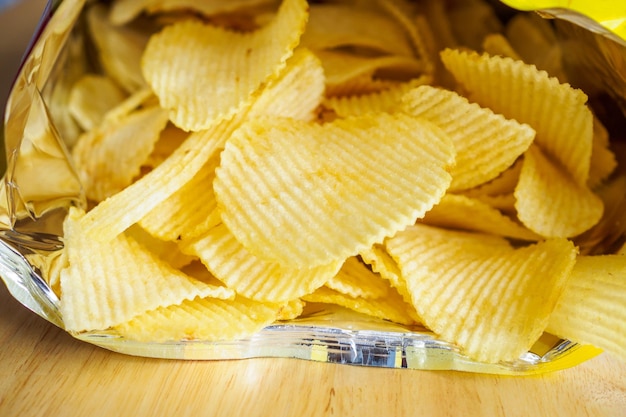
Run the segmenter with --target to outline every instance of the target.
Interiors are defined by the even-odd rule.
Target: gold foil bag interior
[[[52,268],[62,246],[62,221],[70,206],[87,206],[80,180],[68,156],[68,149],[79,134],[79,129],[68,113],[66,105],[70,84],[88,70],[90,50],[86,49],[84,12],[87,2],[79,0],[63,0],[49,3],[13,86],[6,109],[4,124],[4,137],[6,152],[6,168],[0,194],[0,274],[11,293],[21,304],[63,329],[63,319],[58,311],[59,300],[42,277]],[[256,357],[291,357],[328,362],[369,366],[420,369],[447,369],[498,374],[523,375],[546,372],[571,367],[599,353],[599,349],[580,345],[545,334],[526,355],[511,363],[493,364],[478,363],[461,355],[456,347],[438,339],[426,329],[404,326],[367,318],[340,308],[310,310],[297,319],[269,326],[250,339],[220,342],[186,341],[163,343],[143,343],[126,340],[111,330],[74,335],[84,341],[126,354],[175,359],[236,359]],[[556,27],[564,45],[564,63],[570,77],[594,98],[591,104],[610,129],[623,129],[626,116],[626,40],[590,19],[568,9],[545,9],[540,11],[541,16],[555,19]]]

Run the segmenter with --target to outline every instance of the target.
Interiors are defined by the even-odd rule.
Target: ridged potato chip
[[[311,292],[320,287],[337,274],[342,265],[342,261],[335,261],[327,265],[309,268],[285,267],[273,262],[267,262],[253,255],[243,247],[223,224],[218,224],[203,235],[181,244],[182,250],[186,253],[200,258],[213,275],[238,293],[248,298],[260,301],[281,302],[292,300]]]
[[[448,193],[442,198],[440,202],[431,209],[420,222],[429,225],[452,229],[468,230],[497,235],[510,238],[531,241],[541,240],[541,236],[531,231],[515,220],[503,214],[498,210],[487,203],[470,197]]]
[[[519,181],[514,193],[516,201],[515,206],[519,220],[532,231],[545,237],[574,237],[586,231],[599,222],[602,216],[604,208],[602,200],[585,185],[575,182],[565,170],[552,162],[545,156],[537,146],[533,145],[525,154]]]
[[[311,293],[301,298],[305,301],[313,303],[318,303],[335,304],[350,309],[359,313],[402,324],[411,325],[419,324],[419,320],[412,306],[404,301],[400,295],[395,290],[391,289],[385,298],[370,299],[359,297],[353,297],[336,291],[324,286]]]
[[[359,49],[373,50],[380,54],[391,55],[410,56],[414,55],[411,44],[404,30],[392,19],[384,14],[362,8],[357,8],[339,4],[318,4],[312,3],[310,7],[310,16],[307,28],[302,38],[302,45],[315,51],[327,49],[336,49],[349,47]]]
[[[547,330],[553,334],[583,344],[591,344],[614,354],[620,358],[626,360],[626,291],[626,255],[602,255],[600,256],[582,256],[577,259],[570,279],[550,319]]]
[[[100,203],[86,214],[80,221],[83,228],[83,232],[93,238],[104,242],[112,239],[137,222],[193,178],[211,156],[222,149],[226,141],[240,124],[237,118],[217,124],[211,129],[191,134],[175,152],[155,169],[120,192]]]
[[[424,85],[408,91],[403,98],[403,110],[412,116],[424,118],[439,126],[452,140],[457,150],[456,163],[451,172],[452,180],[449,191],[456,191],[473,187],[493,179],[514,163],[516,159],[526,151],[535,138],[535,131],[527,125],[508,119],[474,103],[469,103],[467,99],[451,91]]]
[[[570,241],[563,239],[543,241],[527,247],[515,248],[488,235],[462,233],[422,226],[409,228],[386,241],[385,246],[401,270],[413,299],[413,303],[425,325],[441,337],[458,345],[464,353],[478,360],[492,363],[517,359],[530,348],[546,328],[550,316],[566,284],[575,261],[576,249]]]
[[[108,111],[120,104],[126,97],[126,93],[113,81],[107,76],[89,74],[84,76],[73,85],[70,93],[69,100],[67,104],[68,110],[83,130],[89,130],[99,125]]]
[[[492,56],[469,51],[447,49],[441,52],[441,57],[446,67],[469,93],[469,99],[506,117],[530,125],[536,132],[535,143],[541,146],[550,157],[562,164],[578,184],[586,184],[589,174],[593,136],[593,116],[587,105],[587,95],[567,84],[560,84],[559,80],[529,64],[508,57]]]
[[[277,77],[298,44],[308,18],[308,6],[306,0],[284,0],[274,18],[265,26],[252,32],[240,33],[192,20],[186,20],[169,26],[151,37],[142,56],[142,71],[147,81],[159,98],[162,106],[170,111],[170,117],[173,123],[185,130],[200,131],[231,117],[251,102],[263,85]]]
[[[117,123],[104,123],[96,129],[90,131],[79,138],[72,152],[72,157],[88,198],[94,201],[101,201],[119,192],[128,186],[140,175],[142,166],[154,149],[155,145],[168,121],[167,112],[158,106],[135,111]]]
[[[377,274],[373,272],[357,257],[350,257],[346,259],[338,273],[325,283],[327,287],[341,293],[355,298],[359,297],[372,299],[385,297],[389,289],[389,283],[385,281]]]
[[[227,300],[215,298],[196,298],[192,300],[186,300],[180,304],[163,307],[148,311],[127,322],[117,325],[115,328],[122,336],[131,340],[158,342],[192,340],[216,341],[241,339],[251,336],[276,320],[281,306],[257,302],[238,296],[231,300]]]
[[[243,246],[259,258],[285,265],[308,267],[323,265],[352,256],[413,223],[440,199],[449,185],[450,177],[447,171],[454,160],[454,148],[446,135],[429,123],[401,114],[392,115],[381,113],[370,117],[340,119],[320,126],[290,119],[254,119],[247,122],[230,138],[221,156],[221,163],[216,172],[214,188],[223,221]]]
[[[396,262],[388,253],[383,244],[374,244],[371,248],[361,251],[359,255],[364,262],[369,265],[373,272],[377,273],[383,278],[389,281],[390,285],[401,295],[405,302],[410,303],[412,302],[410,294],[406,286],[406,283],[398,267]]]
[[[233,291],[226,288],[212,285],[189,277],[160,259],[126,235],[118,235],[115,240],[105,243],[89,238],[82,229],[80,221],[85,214],[78,209],[71,209],[64,223],[64,241],[68,256],[68,267],[61,271],[61,289],[62,297],[60,308],[66,330],[75,332],[108,328],[129,320],[147,310],[179,303],[186,299],[209,296],[227,298],[234,296]]]

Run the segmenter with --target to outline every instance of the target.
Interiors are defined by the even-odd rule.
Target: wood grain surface
[[[0,417],[57,416],[320,416],[507,416],[626,416],[626,365],[604,354],[572,369],[534,377],[503,377],[456,372],[377,369],[346,365],[335,365],[295,359],[255,359],[231,361],[172,361],[126,356],[78,341],[23,307],[10,296],[4,285],[0,285]]]

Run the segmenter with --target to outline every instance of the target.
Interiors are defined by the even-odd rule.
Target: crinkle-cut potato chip
[[[590,344],[613,354],[626,361],[626,291],[626,255],[599,255],[597,256],[582,256],[578,257],[570,279],[550,319],[547,329],[552,334],[583,344]]]
[[[144,11],[151,14],[158,13],[182,11],[192,11],[207,16],[212,16],[227,13],[240,12],[253,7],[275,3],[275,0],[231,0],[227,1],[219,0],[116,0],[112,2],[109,17],[112,24],[119,25],[127,24],[138,16]]]
[[[549,160],[538,146],[532,145],[525,154],[519,181],[514,193],[516,201],[515,206],[519,220],[532,231],[545,237],[574,237],[586,231],[599,222],[603,214],[604,209],[602,200],[591,190],[586,186],[578,183],[561,167]]]
[[[451,172],[452,180],[449,191],[456,191],[471,188],[495,178],[514,163],[516,159],[526,151],[535,138],[535,132],[530,126],[506,118],[474,103],[470,103],[467,99],[454,92],[425,85],[410,90],[403,98],[403,110],[412,116],[424,118],[440,127],[452,140],[457,150],[456,163]]]
[[[99,125],[107,112],[122,102],[126,99],[126,94],[110,77],[101,75],[89,74],[80,78],[72,87],[67,105],[70,113],[83,130],[89,130]]]
[[[157,342],[189,340],[222,341],[243,339],[256,333],[275,321],[281,306],[277,304],[260,303],[237,295],[233,300],[227,300],[216,298],[196,298],[192,300],[186,300],[180,304],[157,308],[139,315],[127,322],[116,326],[115,329],[124,337],[131,340]]]
[[[220,220],[211,214],[218,208],[212,186],[212,182],[215,176],[215,168],[219,165],[220,159],[217,151],[196,174],[193,178],[177,190],[166,199],[143,216],[137,224],[154,236],[166,241],[173,241],[188,239],[217,224]]]
[[[448,193],[425,216],[421,221],[425,224],[435,226],[454,229],[468,230],[497,235],[510,238],[531,241],[541,240],[541,236],[531,231],[518,222],[500,212],[487,203],[467,196]]]
[[[336,275],[325,283],[326,287],[334,290],[340,293],[353,297],[359,297],[372,299],[386,297],[390,287],[388,282],[384,280],[381,276],[373,272],[357,257],[348,257]]]
[[[84,214],[80,209],[72,208],[64,223],[64,240],[69,266],[61,271],[61,287],[62,297],[60,307],[65,329],[72,332],[103,329],[125,322],[147,310],[178,303],[198,296],[228,298],[234,296],[233,291],[224,287],[215,286],[189,277],[160,259],[131,238],[123,234],[118,236],[112,241],[104,243],[90,238],[82,230],[80,221]]]
[[[159,107],[153,107],[133,112],[117,124],[104,123],[99,127],[84,134],[79,138],[72,152],[72,157],[84,188],[87,198],[99,202],[117,193],[132,183],[134,179],[140,175],[142,166],[152,152],[161,132],[165,127],[168,121],[167,112]]]
[[[120,192],[103,201],[91,210],[80,220],[84,233],[94,239],[105,241],[111,240],[144,217],[149,212],[168,198],[193,178],[211,157],[222,150],[226,141],[240,125],[239,117],[224,121],[207,130],[193,133],[176,149],[174,153],[154,169]]]
[[[359,255],[364,262],[369,265],[372,271],[379,274],[383,278],[387,280],[393,288],[397,290],[404,300],[405,302],[410,303],[412,302],[410,294],[406,288],[406,284],[395,261],[388,253],[383,244],[374,244],[371,248],[361,251]]]
[[[492,56],[498,55],[505,57],[509,57],[516,60],[520,60],[522,58],[518,54],[505,36],[500,33],[494,33],[486,36],[483,41],[482,46],[482,50],[488,54]]]
[[[116,26],[111,24],[108,18],[108,8],[101,4],[92,4],[87,11],[87,20],[89,33],[95,44],[100,64],[108,75],[125,90],[129,93],[146,88],[146,82],[142,75],[140,62],[142,54],[149,38],[149,34],[140,28],[136,28],[132,26]]]
[[[191,255],[183,253],[175,242],[161,240],[148,232],[136,224],[125,231],[126,235],[138,242],[138,243],[158,257],[161,260],[168,263],[173,267],[181,270],[194,262],[197,258]]]
[[[308,25],[302,37],[302,45],[315,51],[344,48],[350,48],[359,50],[372,51],[382,55],[415,56],[411,44],[404,30],[390,17],[375,11],[357,8],[341,4],[320,4],[312,3],[310,7],[310,15]]]
[[[567,239],[554,239],[540,242],[527,247],[515,248],[494,242],[492,236],[449,231],[436,228],[412,227],[385,241],[387,249],[397,262],[413,298],[413,302],[425,325],[441,337],[458,345],[465,354],[478,361],[494,363],[516,359],[528,350],[544,331],[550,316],[566,284],[576,258],[576,247]]]
[[[396,84],[384,90],[365,94],[356,94],[341,96],[332,96],[325,99],[322,104],[324,108],[332,110],[339,117],[344,118],[352,116],[360,116],[368,113],[385,112],[393,112],[398,110],[402,102],[401,100],[405,93],[411,89],[432,82],[432,77],[425,75],[418,78]]]
[[[375,78],[374,74],[360,74],[355,77],[338,84],[333,84],[327,83],[325,92],[327,97],[335,97],[376,93],[389,89],[394,88],[401,82],[390,80]]]
[[[284,0],[274,18],[265,26],[252,32],[240,33],[192,20],[184,21],[169,26],[151,37],[142,57],[142,68],[144,76],[159,98],[162,106],[170,111],[170,120],[184,130],[196,131],[206,129],[218,122],[231,117],[249,104],[264,85],[277,77],[298,44],[308,19],[308,6],[306,0]]]
[[[596,187],[606,180],[614,172],[618,165],[616,156],[610,145],[608,131],[599,118],[594,117],[593,128],[593,139],[589,178],[588,179],[588,185],[592,188]]]
[[[302,314],[306,303],[300,299],[294,299],[296,300],[291,300],[286,303],[282,304],[279,309],[276,319],[278,321],[284,321],[296,319],[298,317]]]
[[[496,195],[479,195],[469,198],[474,198],[477,200],[481,201],[498,210],[504,214],[512,217],[516,217],[517,215],[515,207],[516,199],[514,195],[514,191],[509,193]]]
[[[321,125],[288,119],[261,118],[249,120],[231,136],[224,149],[213,186],[223,221],[244,247],[259,258],[285,265],[308,267],[323,265],[352,256],[402,229],[424,215],[442,197],[450,182],[449,168],[454,162],[454,148],[449,138],[434,125],[403,114],[380,114],[338,120]]]
[[[495,56],[469,51],[447,49],[441,52],[441,57],[446,67],[469,93],[468,99],[507,117],[529,125],[536,131],[535,142],[541,146],[550,157],[560,162],[579,184],[585,184],[588,178],[592,150],[593,130],[593,116],[587,105],[587,97],[585,93],[566,84],[560,84],[557,79],[531,65],[505,57]]]
[[[103,123],[118,123],[123,119],[133,112],[141,108],[153,107],[159,105],[155,95],[149,88],[143,88],[132,93],[123,101],[106,113],[103,118]]]
[[[155,144],[153,151],[143,165],[146,169],[150,170],[159,165],[177,149],[188,137],[190,133],[182,130],[173,125],[168,123],[161,133],[161,134],[158,140]]]
[[[164,240],[185,240],[201,234],[221,221],[218,213],[214,213],[217,205],[212,186],[214,171],[219,163],[219,153],[216,153],[192,179],[163,202],[146,214],[139,222],[144,229]],[[288,61],[287,65],[279,77],[264,88],[259,97],[252,105],[247,114],[248,117],[262,115],[288,117],[308,121],[313,119],[315,111],[323,97],[324,89],[323,71],[319,62],[312,53],[304,49],[298,49]]]
[[[414,57],[397,55],[365,56],[341,50],[314,50],[315,55],[321,60],[325,75],[327,87],[332,93],[326,92],[327,96],[338,95],[334,90],[339,90],[342,85],[351,83],[357,80],[362,80],[365,76],[369,79],[379,79],[383,81],[390,81],[405,80],[418,77],[424,74],[423,64]]]
[[[387,296],[383,298],[372,299],[360,297],[352,297],[324,286],[311,293],[301,298],[305,301],[313,303],[321,303],[338,305],[363,314],[401,324],[410,325],[420,324],[419,317],[415,314],[414,309],[410,304],[406,303],[398,293],[394,289],[390,288]]]
[[[262,115],[294,118],[298,120],[311,121],[315,119],[317,109],[324,97],[325,87],[325,76],[323,67],[318,57],[306,48],[297,48],[292,57],[287,60],[286,66],[277,78],[269,82],[252,105],[247,117],[252,117]]]
[[[505,170],[497,177],[485,183],[473,188],[469,189],[463,191],[463,194],[472,197],[491,196],[495,196],[507,194],[512,194],[519,180],[519,176],[524,158],[519,158],[515,163]]]
[[[342,265],[342,261],[334,261],[327,265],[309,268],[287,267],[260,259],[249,252],[238,242],[226,226],[220,223],[201,236],[181,243],[181,249],[186,253],[198,257],[214,276],[241,295],[254,300],[272,302],[282,302],[292,300],[311,292],[320,287],[337,274]]]

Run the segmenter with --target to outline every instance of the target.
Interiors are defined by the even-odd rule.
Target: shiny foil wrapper
[[[86,204],[79,178],[69,161],[67,149],[79,133],[66,107],[71,84],[90,68],[83,14],[86,4],[85,0],[66,0],[49,2],[15,80],[6,109],[4,136],[6,151],[6,169],[0,193],[0,274],[13,297],[26,307],[55,325],[64,328],[58,297],[47,284],[46,276],[53,268],[62,247],[62,222],[70,206]],[[280,357],[376,367],[464,371],[497,374],[525,375],[557,370],[574,366],[598,354],[601,350],[544,334],[531,350],[515,361],[497,364],[480,363],[463,356],[457,347],[441,340],[424,328],[404,326],[358,314],[339,307],[309,308],[297,319],[271,325],[249,339],[218,342],[195,340],[161,343],[147,343],[127,340],[110,330],[73,334],[77,339],[125,354],[172,359],[238,359],[258,357]],[[596,22],[576,12],[565,9],[546,9],[537,12],[546,18],[553,19],[563,46],[564,65],[574,84],[598,100],[589,103],[610,129],[610,122],[623,123],[626,113],[626,41]],[[615,231],[608,241],[597,242],[594,252],[610,253],[618,242],[623,243],[626,214],[625,210],[614,215]],[[622,124],[622,139],[626,139],[626,130]]]

